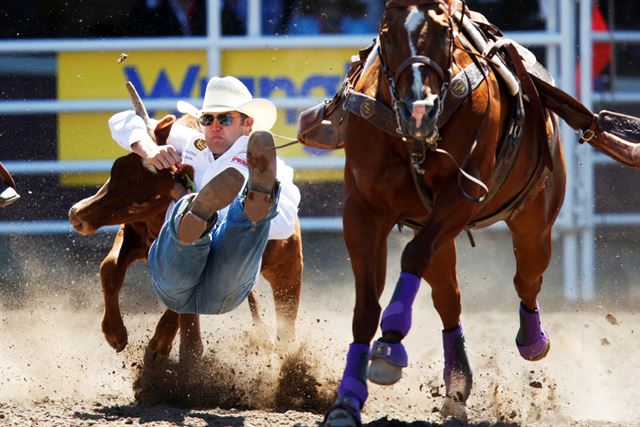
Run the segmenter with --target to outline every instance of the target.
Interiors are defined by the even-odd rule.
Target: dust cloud
[[[314,425],[334,399],[351,336],[351,316],[355,298],[347,257],[338,253],[340,268],[316,270],[308,255],[298,326],[299,349],[286,357],[278,352],[272,298],[268,284],[261,278],[258,285],[262,315],[270,331],[269,337],[257,336],[246,304],[228,315],[201,318],[205,353],[198,365],[184,368],[177,361],[178,337],[167,365],[154,371],[142,367],[144,350],[164,309],[150,295],[146,283],[128,284],[122,295],[124,320],[129,333],[129,346],[118,355],[105,341],[100,330],[102,304],[96,265],[88,278],[34,256],[25,257],[20,268],[25,281],[16,299],[5,289],[0,300],[0,415],[10,420],[13,411],[35,411],[42,406],[50,409],[62,401],[91,406],[110,404],[152,408],[173,407],[255,411],[277,417],[279,425]],[[482,268],[482,259],[472,266],[461,262],[460,280],[464,303],[463,316],[470,362],[474,372],[474,387],[467,403],[469,422],[496,425],[637,425],[640,418],[640,313],[636,306],[609,298],[601,298],[591,303],[556,301],[558,291],[551,289],[550,296],[542,301],[542,321],[551,338],[551,351],[545,360],[531,363],[521,359],[514,344],[518,326],[517,299],[511,285],[512,267],[506,259],[504,269],[495,262],[491,269]],[[425,283],[416,300],[412,331],[404,341],[411,361],[400,382],[391,387],[369,386],[370,396],[363,413],[363,421],[380,426],[395,420],[401,425],[438,425],[444,392],[440,323]],[[381,301],[383,307],[389,299],[398,270],[399,253],[406,236],[391,240],[387,287]],[[493,249],[486,240],[483,253],[491,258]],[[132,273],[137,280],[144,276],[144,264],[139,265],[140,274]],[[140,305],[131,303],[135,298],[153,301]],[[132,289],[145,288],[140,295]]]

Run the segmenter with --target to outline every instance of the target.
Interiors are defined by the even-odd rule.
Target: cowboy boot
[[[244,183],[244,178],[242,174],[234,168],[229,168],[217,175],[211,180],[192,198],[184,212],[177,230],[179,240],[184,244],[191,244],[200,238],[214,226],[217,216],[217,212],[230,204],[238,195]]]
[[[20,197],[13,187],[8,184],[2,180],[0,180],[0,208],[7,206],[17,201]]]
[[[244,202],[245,216],[253,223],[259,221],[265,218],[273,202],[275,191],[277,189],[276,180],[276,172],[277,172],[275,147],[273,137],[270,132],[262,131],[256,131],[251,134],[248,142],[247,159],[248,163],[249,175],[247,190]]]

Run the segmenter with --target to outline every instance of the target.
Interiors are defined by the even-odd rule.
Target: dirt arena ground
[[[87,279],[35,255],[21,260],[21,276],[29,278],[15,299],[6,288],[0,299],[0,426],[52,425],[67,426],[131,425],[160,426],[317,426],[334,397],[350,338],[351,312],[354,298],[348,262],[331,270],[314,265],[314,250],[308,251],[299,325],[300,350],[286,357],[276,354],[274,345],[258,344],[246,305],[226,316],[203,318],[202,326],[205,336],[205,358],[195,371],[185,372],[176,362],[177,341],[169,364],[155,371],[141,369],[143,350],[163,309],[158,304],[139,302],[154,299],[152,294],[125,289],[122,296],[125,323],[129,332],[129,346],[118,355],[105,343],[99,327],[102,314],[96,262],[86,263],[93,275]],[[518,326],[517,299],[510,285],[511,273],[501,273],[503,284],[493,283],[503,260],[481,273],[465,267],[460,274],[468,349],[475,383],[468,405],[469,426],[640,426],[640,310],[628,298],[600,297],[589,303],[560,300],[552,288],[543,303],[543,321],[552,341],[551,353],[542,362],[528,363],[519,357],[514,341]],[[411,362],[400,382],[391,387],[370,386],[370,398],[362,416],[367,426],[457,426],[462,424],[442,420],[438,411],[443,401],[442,356],[439,321],[425,285],[416,301],[412,331],[405,341]],[[273,308],[267,283],[258,283],[264,317],[273,332]],[[144,277],[144,264],[138,264],[131,277]],[[392,287],[389,283],[381,301],[388,301]],[[398,271],[389,267],[389,282],[394,281]],[[397,254],[390,254],[390,266],[397,262]],[[77,263],[87,254],[74,256]],[[482,254],[492,256],[489,247]]]

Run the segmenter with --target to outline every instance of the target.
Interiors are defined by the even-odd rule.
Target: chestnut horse
[[[109,253],[100,264],[100,276],[105,305],[102,330],[108,343],[119,353],[127,346],[128,338],[120,311],[119,296],[127,269],[134,261],[147,258],[149,247],[158,235],[165,218],[165,213],[171,201],[186,193],[181,172],[166,169],[158,171],[148,165],[137,155],[132,153],[115,160],[108,180],[96,194],[74,204],[69,213],[70,224],[80,233],[85,235],[93,233],[102,226],[121,224]],[[295,323],[298,311],[303,269],[302,246],[299,222],[292,236],[284,240],[270,240],[262,257],[261,274],[271,284],[275,303],[278,344],[285,346],[293,344],[295,340]],[[199,357],[203,350],[199,326],[199,317],[195,314],[179,314],[167,308],[162,316],[146,349],[144,360],[146,366],[155,367],[163,363],[170,353],[178,328],[181,332],[180,349],[180,361],[188,363]],[[155,128],[155,139],[160,144],[165,144],[175,117],[169,116]],[[263,327],[258,311],[255,290],[248,296],[253,319],[257,326]],[[184,116],[177,121],[186,125],[197,126],[197,121],[190,116]]]
[[[335,405],[326,412],[325,426],[360,426],[360,413],[368,395],[367,381],[388,386],[398,381],[409,360],[401,340],[410,332],[412,304],[423,279],[431,286],[432,299],[443,325],[445,404],[441,411],[444,416],[466,417],[464,405],[472,389],[472,372],[466,352],[461,315],[460,291],[456,271],[456,251],[454,239],[463,231],[504,220],[510,230],[516,262],[515,289],[520,299],[520,328],[515,335],[517,348],[524,359],[539,360],[549,351],[549,339],[540,323],[537,298],[551,255],[551,230],[563,202],[565,187],[565,165],[557,133],[557,118],[534,101],[532,92],[519,96],[527,86],[514,77],[522,63],[510,70],[506,60],[491,57],[473,44],[479,24],[468,30],[471,17],[482,17],[467,10],[463,16],[455,0],[389,0],[386,4],[379,35],[357,79],[347,80],[345,109],[349,111],[341,127],[346,158],[345,171],[344,235],[355,279],[356,297],[352,326],[353,342],[349,347]],[[382,312],[379,300],[385,286],[387,237],[396,224],[408,224],[416,231],[401,255],[401,273],[388,307]],[[380,320],[382,335],[370,348]],[[391,118],[391,128],[384,126],[385,109]]]

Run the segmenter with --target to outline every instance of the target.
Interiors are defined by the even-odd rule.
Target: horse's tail
[[[581,142],[587,142],[603,153],[624,164],[640,168],[640,118],[606,111],[595,114],[572,96],[539,78],[530,74],[544,105],[563,119],[570,127],[581,132]]]

